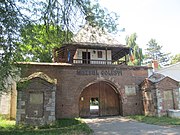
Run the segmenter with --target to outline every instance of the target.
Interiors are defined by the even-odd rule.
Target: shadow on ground
[[[122,117],[118,116],[113,116],[115,117],[103,117],[89,118],[83,119],[89,126],[91,128],[94,130],[94,134],[97,135],[180,135],[180,126],[176,127],[166,126],[161,126],[148,124],[142,123]]]

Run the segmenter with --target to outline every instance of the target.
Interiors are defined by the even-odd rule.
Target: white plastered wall
[[[99,64],[98,60],[101,61],[106,60],[106,50],[102,50],[92,49],[88,49],[88,52],[90,52],[90,59],[92,60],[90,64]],[[86,49],[77,49],[75,55],[74,54],[74,59],[82,59],[82,52],[86,52]],[[111,55],[111,50],[107,50],[107,57],[108,63],[112,60]],[[102,58],[98,58],[98,51],[102,51]],[[82,61],[78,61],[78,63],[82,63]],[[96,61],[93,61],[94,60]]]

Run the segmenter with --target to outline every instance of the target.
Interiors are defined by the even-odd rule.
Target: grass
[[[88,126],[86,123],[82,122],[82,120],[78,118],[74,118],[76,119],[63,119],[57,120],[54,124],[41,126],[37,127],[31,126],[19,125],[15,125],[15,123],[14,121],[2,120],[0,118],[0,135],[57,135],[61,134],[66,135],[87,135],[92,133],[93,132]]]
[[[5,128],[13,128],[15,124],[15,121],[13,121],[2,119],[0,117],[0,129]]]
[[[166,116],[162,117],[148,116],[139,115],[136,115],[132,116],[127,116],[127,118],[134,119],[138,121],[150,124],[163,125],[175,125],[180,126],[180,118],[176,118],[164,117]]]

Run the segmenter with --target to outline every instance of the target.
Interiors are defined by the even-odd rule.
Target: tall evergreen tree
[[[133,56],[131,57],[134,57],[134,60],[130,61],[129,64],[132,65],[141,65],[144,57],[142,52],[142,48],[139,47],[136,42],[137,37],[136,33],[134,33],[131,35],[126,37],[126,45],[132,50],[132,54]]]
[[[172,56],[171,63],[172,64],[174,64],[180,62],[180,54],[175,54],[177,55]]]
[[[145,61],[149,62],[148,63],[152,61],[153,60],[157,60],[160,64],[164,65],[165,63],[169,61],[169,53],[162,53],[162,46],[158,45],[158,44],[155,39],[152,39],[148,42],[146,51],[145,56]]]

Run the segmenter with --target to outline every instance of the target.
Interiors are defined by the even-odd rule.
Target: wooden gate
[[[91,116],[90,109],[90,100],[94,98],[94,99],[98,99],[99,103],[99,107],[98,114],[100,116],[117,115],[121,114],[120,113],[120,104],[119,95],[120,94],[116,93],[115,88],[112,87],[109,83],[101,81],[101,82],[96,83],[92,84],[84,89],[80,96],[79,105],[79,112],[80,117],[87,117]]]

